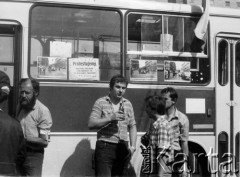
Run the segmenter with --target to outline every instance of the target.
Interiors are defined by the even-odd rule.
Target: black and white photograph
[[[240,0],[0,0],[0,177],[240,177],[240,28]]]
[[[190,62],[180,61],[164,61],[164,81],[167,82],[190,82],[191,80]]]

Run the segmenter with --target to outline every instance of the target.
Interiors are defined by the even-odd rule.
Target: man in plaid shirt
[[[149,142],[153,152],[151,155],[153,160],[153,165],[157,163],[157,170],[158,176],[162,176],[163,174],[168,168],[166,165],[170,164],[174,159],[174,152],[171,146],[174,138],[174,132],[172,128],[165,115],[165,104],[166,106],[165,98],[161,97],[158,97],[157,100],[156,108],[156,112],[153,117],[152,115],[151,118],[156,121],[152,124],[152,125],[150,129],[150,140]],[[177,123],[179,122],[174,121]]]
[[[171,171],[172,169],[172,177],[176,177],[180,176],[183,177],[187,176],[186,172],[179,171],[183,166],[187,169],[187,162],[188,150],[189,126],[189,121],[186,115],[181,112],[177,109],[175,105],[177,101],[178,97],[178,95],[175,89],[171,87],[167,87],[161,91],[161,96],[165,98],[166,103],[165,104],[165,110],[166,112],[164,116],[166,120],[167,120],[173,135],[171,142],[171,148],[174,152],[174,160],[172,164]]]
[[[151,118],[155,121],[152,125],[150,132],[150,142],[149,142],[153,152],[151,155],[155,157],[151,157],[154,159],[152,163],[157,163],[156,160],[156,154],[158,154],[157,160],[159,164],[158,176],[162,176],[164,172],[169,169],[166,165],[171,165],[171,170],[173,177],[181,175],[183,177],[187,175],[185,172],[179,171],[183,166],[183,165],[187,166],[187,161],[184,161],[188,154],[188,139],[189,125],[189,121],[186,115],[177,110],[175,106],[178,96],[177,91],[173,88],[169,87],[161,90],[161,96],[155,100],[149,102],[156,102],[155,108],[156,108],[155,115],[153,110],[146,110],[150,118]]]

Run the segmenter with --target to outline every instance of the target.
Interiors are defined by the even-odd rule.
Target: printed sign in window
[[[71,56],[72,54],[72,43],[68,42],[56,41],[51,41],[50,44],[50,56],[55,57],[63,57],[67,58],[68,57],[73,57]]]
[[[85,58],[70,58],[69,61],[69,80],[99,80],[99,59],[95,58],[87,58],[83,57]]]

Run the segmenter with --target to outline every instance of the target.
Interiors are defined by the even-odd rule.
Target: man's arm
[[[130,145],[130,149],[132,154],[135,152],[136,148],[137,133],[137,130],[136,125],[134,125],[130,127],[129,132]]]
[[[120,121],[124,119],[124,114],[119,112],[120,113],[103,113],[105,114],[103,118],[102,116],[103,112],[101,106],[101,104],[97,101],[96,101],[92,109],[92,111],[89,118],[88,125],[89,129],[98,129],[103,128],[103,127],[108,125],[114,121]]]
[[[183,126],[182,129],[182,138],[181,145],[183,152],[184,153],[188,156],[189,151],[188,147],[189,131],[189,121],[187,117],[186,116],[186,121],[185,121]]]
[[[182,141],[181,145],[182,147],[183,153],[188,156],[189,151],[188,148],[188,141]]]
[[[187,117],[186,116],[186,120],[182,128],[182,138],[181,145],[184,155],[185,159],[183,160],[185,160],[184,165],[184,173],[182,175],[183,177],[187,176],[188,165],[187,166],[188,160],[189,150],[188,146],[189,132],[189,121]]]
[[[50,135],[50,131],[52,124],[52,119],[51,114],[48,108],[46,107],[42,107],[39,111],[39,115],[38,122],[39,120],[39,125],[37,125],[37,127],[39,131],[39,137],[34,137],[30,136],[26,137],[27,145],[30,145],[31,148],[38,149],[44,148],[48,146]]]
[[[111,113],[113,114],[109,114],[107,117],[103,118],[99,118],[91,116],[90,116],[88,124],[89,129],[95,129],[104,128],[102,127],[106,126],[115,121],[122,121],[124,119],[124,115],[120,113]]]

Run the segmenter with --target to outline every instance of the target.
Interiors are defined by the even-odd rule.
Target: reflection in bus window
[[[186,17],[173,16],[163,15],[150,15],[135,13],[130,13],[128,16],[128,50],[132,50],[133,44],[142,46],[138,50],[165,51],[188,52],[201,52],[201,45],[200,47],[201,42],[196,38],[194,34],[194,30],[199,19],[200,18]],[[163,26],[163,31],[161,30]]]
[[[120,38],[120,29],[121,19],[119,13],[115,11],[96,9],[88,9],[51,6],[36,6],[32,9],[31,16],[31,43],[30,58],[31,68],[30,72],[31,76],[38,79],[42,79],[92,81],[107,81],[114,75],[120,73]]]
[[[235,67],[235,76],[236,74],[235,80],[237,85],[240,86],[240,42],[237,42],[235,49],[236,54],[235,55],[235,62],[236,66]]]
[[[223,86],[227,84],[228,80],[228,45],[227,41],[223,40],[219,42],[218,47],[218,80],[219,84]]]

